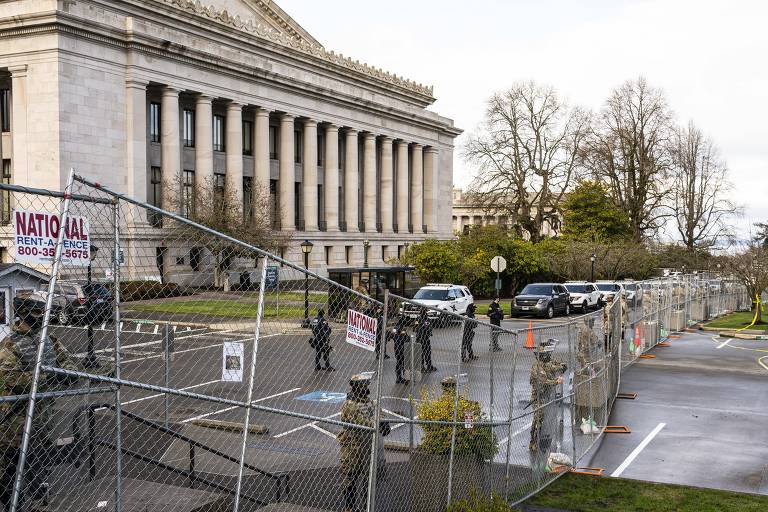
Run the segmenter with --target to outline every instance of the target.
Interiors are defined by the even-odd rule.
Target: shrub
[[[190,294],[175,283],[162,283],[154,281],[125,281],[120,283],[120,300],[124,302],[140,300],[147,300],[182,296]]]
[[[498,451],[496,436],[491,426],[475,425],[471,428],[467,428],[462,424],[456,427],[455,455],[473,455],[480,459],[492,459]],[[417,407],[419,419],[427,421],[437,421],[452,422],[454,419],[455,393],[450,391],[444,391],[439,397],[431,396],[426,390],[422,395],[422,401]],[[423,427],[424,435],[417,449],[423,453],[446,455],[450,453],[453,428],[449,425],[424,424]],[[486,417],[477,401],[471,400],[465,396],[459,395],[457,421],[463,424],[465,413],[470,412],[474,422],[485,421]]]

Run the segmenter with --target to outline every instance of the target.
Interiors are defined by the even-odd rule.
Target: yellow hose
[[[736,330],[736,332],[740,332],[750,328],[756,323],[759,314],[762,310],[764,313],[764,307],[760,300],[760,295],[756,294],[755,306],[756,305],[754,318],[750,324],[740,329]]]

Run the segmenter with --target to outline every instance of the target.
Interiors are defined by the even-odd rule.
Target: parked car
[[[465,315],[470,304],[474,303],[474,299],[469,289],[465,286],[450,284],[429,284],[419,289],[413,298],[413,302],[448,312],[461,315]],[[405,303],[402,310],[402,314],[411,319],[416,319],[420,311],[419,307],[410,303]],[[433,318],[439,317],[439,313],[433,310],[428,310],[428,317]]]
[[[625,290],[622,284],[611,281],[598,281],[596,284],[602,295],[602,302],[608,302],[609,300],[613,300],[625,294]]]
[[[14,298],[14,310],[23,307],[39,310],[44,315],[48,295],[47,291],[30,291],[28,292],[20,292]],[[51,306],[51,321],[65,325],[71,320],[71,309],[66,298],[62,296],[54,295]]]
[[[511,307],[511,316],[530,315],[535,315],[548,318],[552,318],[559,313],[566,315],[570,314],[569,292],[564,285],[553,283],[537,283],[528,285],[512,300]]]
[[[563,283],[570,295],[570,307],[580,309],[585,313],[591,308],[599,308],[603,306],[602,295],[594,283],[584,282],[571,281]]]
[[[63,297],[68,305],[57,314],[57,322],[64,325],[72,323],[95,324],[112,319],[113,314],[114,300],[112,293],[103,284],[94,282],[62,281],[56,284],[55,297]]]
[[[620,283],[624,287],[625,291],[625,297],[628,303],[634,306],[638,306],[642,304],[643,296],[642,290],[635,282],[626,280]]]

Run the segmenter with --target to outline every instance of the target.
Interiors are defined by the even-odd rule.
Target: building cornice
[[[328,50],[296,34],[290,35],[293,30],[286,34],[260,24],[254,23],[253,20],[244,21],[238,16],[232,16],[225,9],[219,10],[212,6],[205,7],[199,0],[159,0],[174,7],[234,28],[297,50],[305,54],[351,71],[403,88],[422,97],[421,99],[429,104],[434,102],[434,87],[423,85],[380,69]],[[279,16],[263,1],[257,1],[258,5],[279,19]]]

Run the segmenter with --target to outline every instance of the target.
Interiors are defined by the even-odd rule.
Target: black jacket
[[[490,319],[491,324],[498,326],[500,326],[501,321],[504,317],[503,311],[500,305],[494,302],[492,302],[489,307],[488,311],[488,315]]]
[[[316,317],[312,324],[312,331],[314,338],[316,348],[321,348],[326,346],[330,343],[331,329],[324,317]]]

